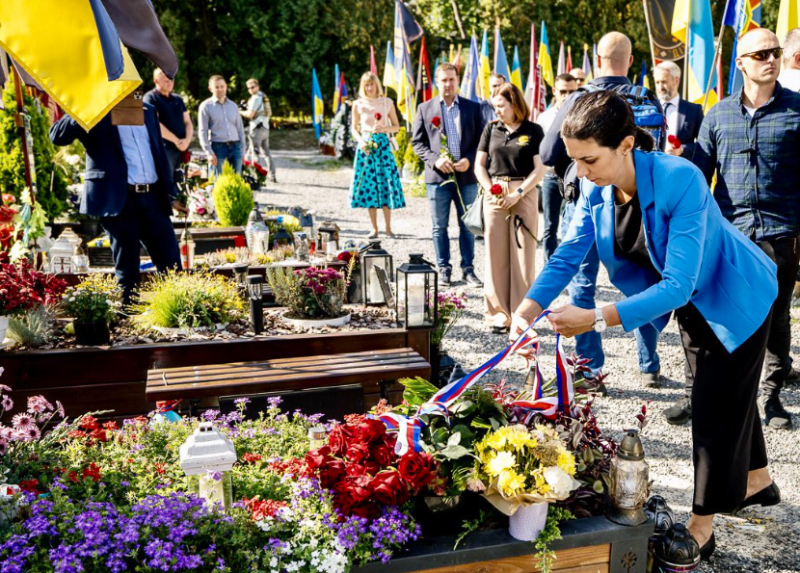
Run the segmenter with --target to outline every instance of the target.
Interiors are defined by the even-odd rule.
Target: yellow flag
[[[88,0],[1,0],[0,5],[0,46],[37,81],[44,91],[86,130],[91,129],[117,104],[141,84],[141,79],[126,49],[122,47],[125,71],[117,81],[109,81],[93,11]]]
[[[780,4],[777,24],[776,29],[776,34],[780,43],[783,43],[788,32],[800,26],[800,0],[781,0]]]

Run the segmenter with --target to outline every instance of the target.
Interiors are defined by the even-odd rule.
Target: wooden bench
[[[419,376],[430,377],[430,364],[417,352],[410,347],[345,353],[186,367],[154,369],[148,371],[147,378],[146,395],[148,402],[181,399],[195,400],[228,396],[286,392],[338,387],[355,384],[361,385],[364,396],[364,402],[368,407],[375,402],[375,393],[397,404],[401,391],[397,388],[390,388],[389,383],[402,378]]]

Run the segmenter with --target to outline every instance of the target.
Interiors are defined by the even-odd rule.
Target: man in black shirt
[[[165,144],[166,152],[171,172],[176,171],[182,152],[189,148],[193,135],[193,128],[189,113],[181,97],[173,93],[174,81],[167,77],[160,68],[155,68],[154,77],[155,88],[145,95],[144,101],[152,105],[156,108],[161,130],[161,134]]]

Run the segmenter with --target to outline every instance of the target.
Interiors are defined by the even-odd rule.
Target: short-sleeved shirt
[[[155,89],[153,89],[145,95],[144,102],[153,105],[156,109],[159,121],[162,124],[179,139],[185,138],[186,134],[186,128],[184,122],[184,114],[187,110],[184,102],[181,97],[173,93],[166,97]],[[171,142],[165,140],[164,142],[167,149],[177,150],[177,147]]]
[[[247,104],[247,110],[249,111],[256,112],[255,117],[249,122],[249,128],[251,132],[260,126],[269,130],[269,118],[271,115],[271,108],[269,100],[263,92],[259,90],[258,92],[250,97]]]
[[[544,137],[544,132],[542,127],[526,119],[520,125],[516,131],[510,132],[506,126],[500,121],[492,122],[485,127],[477,151],[483,151],[489,154],[489,174],[493,177],[526,177],[535,170],[534,157],[539,154],[539,147]]]

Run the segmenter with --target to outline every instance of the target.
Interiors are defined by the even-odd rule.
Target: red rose
[[[331,459],[324,468],[320,469],[319,475],[320,477],[320,485],[323,487],[329,487],[341,480],[346,474],[346,467],[343,461],[336,459]]]
[[[376,475],[381,469],[380,465],[375,461],[369,460],[364,463],[364,467],[366,471],[366,473],[372,476]]]
[[[436,129],[440,128],[441,124],[441,118],[437,116],[431,119],[431,123]]]
[[[372,487],[375,499],[381,504],[389,506],[395,506],[400,505],[409,499],[409,492],[405,482],[397,471],[384,471],[375,476],[372,481]]]
[[[368,444],[373,444],[386,434],[386,425],[382,422],[377,420],[366,418],[357,426],[357,432],[361,439]]]
[[[350,476],[344,479],[344,482],[346,489],[350,494],[357,504],[369,499],[372,494],[371,485],[371,479],[367,476],[358,476],[356,477]]]
[[[378,112],[374,114],[374,117],[376,121],[380,121],[382,119],[382,115]]]
[[[358,464],[362,463],[370,457],[370,449],[368,445],[360,442],[357,442],[349,446],[345,455],[346,459],[355,463]]]
[[[437,469],[436,462],[430,454],[414,452],[408,452],[402,457],[398,463],[398,471],[402,478],[408,482],[412,490],[419,491],[431,482],[436,477]]]
[[[323,468],[331,459],[331,449],[327,445],[322,447],[308,452],[305,457],[305,460],[308,466],[313,470]]]
[[[395,461],[395,454],[391,448],[384,444],[380,444],[373,447],[372,452],[372,457],[382,468],[390,465]]]
[[[343,456],[347,448],[347,444],[351,439],[351,437],[345,426],[337,425],[328,433],[328,446],[330,449],[333,456]]]
[[[359,464],[351,463],[346,465],[346,472],[348,476],[363,476],[367,474],[366,466]]]
[[[502,195],[503,191],[503,189],[501,185],[497,184],[493,184],[490,188],[490,193],[493,195],[497,196]]]
[[[679,139],[674,135],[669,135],[668,137],[668,141],[675,149],[679,149],[683,146],[682,145]]]

